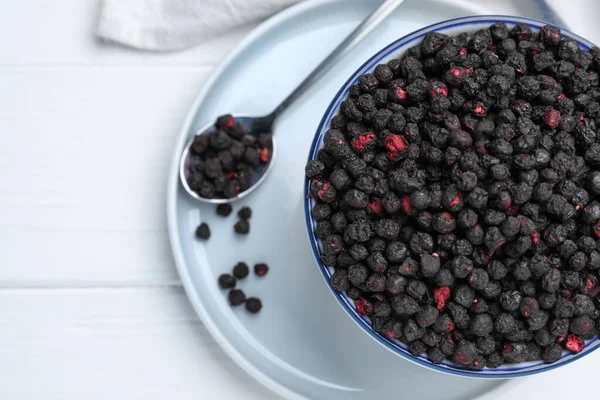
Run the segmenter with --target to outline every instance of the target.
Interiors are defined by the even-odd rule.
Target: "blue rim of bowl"
[[[373,330],[370,320],[356,311],[352,300],[347,297],[345,292],[340,293],[333,289],[329,282],[332,273],[330,268],[324,265],[321,260],[321,243],[314,233],[315,223],[312,217],[313,199],[309,198],[310,180],[305,178],[305,218],[307,230],[314,258],[325,281],[331,292],[350,317],[373,339],[394,353],[414,363],[436,371],[458,376],[487,379],[505,379],[536,374],[554,369],[571,363],[599,348],[600,342],[597,337],[586,341],[584,350],[576,355],[564,351],[560,359],[553,363],[535,362],[516,364],[512,367],[490,369],[486,368],[479,371],[474,370],[448,362],[434,365],[426,355],[414,356],[409,352],[405,344],[387,337]],[[399,48],[408,48],[411,43],[421,40],[428,31],[447,30],[462,27],[469,31],[473,31],[480,25],[489,25],[499,22],[504,22],[511,26],[520,23],[526,23],[536,31],[550,23],[530,18],[499,15],[485,15],[456,18],[430,25],[403,37],[395,41],[378,52],[356,70],[337,93],[331,102],[320,122],[310,148],[308,160],[315,159],[321,146],[324,134],[331,120],[339,108],[341,102],[347,97],[349,89],[362,75],[371,70],[382,61],[400,52]],[[586,50],[594,46],[591,42],[561,27],[563,37],[575,39],[581,48]]]

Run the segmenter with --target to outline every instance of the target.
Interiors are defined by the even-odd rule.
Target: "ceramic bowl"
[[[600,342],[597,337],[587,341],[584,349],[578,354],[564,352],[560,359],[552,364],[538,361],[515,364],[507,364],[495,369],[486,368],[478,371],[445,360],[440,364],[433,364],[425,353],[415,357],[409,352],[405,344],[374,331],[370,319],[356,312],[353,300],[347,297],[346,293],[339,293],[330,286],[330,277],[334,270],[321,262],[322,247],[319,240],[314,233],[316,223],[312,217],[312,209],[315,204],[314,200],[306,197],[305,204],[305,216],[309,238],[316,262],[326,283],[337,301],[362,330],[380,344],[399,356],[424,367],[437,371],[461,376],[491,379],[496,378],[503,379],[540,373],[560,367],[580,359],[598,348]],[[308,159],[315,159],[318,151],[322,146],[325,132],[329,129],[331,119],[337,114],[342,101],[348,97],[350,87],[357,82],[359,77],[374,70],[377,65],[402,56],[409,48],[421,42],[425,34],[432,31],[442,32],[449,35],[456,35],[465,32],[473,33],[477,30],[488,27],[496,22],[503,21],[510,27],[524,22],[537,31],[548,23],[526,18],[510,16],[474,16],[445,21],[426,27],[395,41],[377,53],[362,65],[347,81],[332,100],[320,123],[311,146]],[[562,30],[564,37],[572,38],[578,41],[581,48],[588,49],[594,44],[568,31]],[[305,195],[308,195],[310,182],[305,180]]]

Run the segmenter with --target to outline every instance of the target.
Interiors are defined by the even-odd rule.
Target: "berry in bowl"
[[[482,378],[507,378],[543,372],[574,361],[598,348],[597,331],[600,327],[600,250],[600,203],[594,199],[600,192],[600,138],[595,137],[600,118],[600,50],[584,39],[540,21],[508,16],[476,16],[443,22],[423,29],[394,42],[367,61],[338,92],[325,113],[311,147],[307,168],[305,213],[310,242],[319,267],[334,296],[354,321],[371,337],[401,357],[431,369],[457,375]]]

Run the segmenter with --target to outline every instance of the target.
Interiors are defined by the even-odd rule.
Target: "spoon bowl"
[[[277,151],[276,141],[273,135],[272,140],[271,156],[268,163],[262,164],[253,170],[252,179],[249,188],[232,198],[219,197],[211,198],[205,198],[191,188],[187,179],[190,168],[200,158],[191,151],[192,144],[197,137],[201,135],[208,135],[217,132],[213,122],[198,130],[194,136],[186,143],[181,157],[179,169],[181,183],[190,196],[200,201],[212,204],[226,204],[242,198],[254,191],[267,177],[273,167]],[[246,127],[248,134],[256,136],[260,133],[269,132],[272,128],[272,121],[267,117],[255,117],[239,115],[234,117],[236,123],[241,124]]]

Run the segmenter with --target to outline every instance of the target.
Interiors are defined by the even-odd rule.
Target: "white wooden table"
[[[0,399],[107,399],[111,398],[178,399],[270,399],[277,398],[237,367],[212,340],[189,305],[174,267],[167,239],[165,215],[165,187],[174,138],[193,98],[217,61],[249,31],[247,27],[188,51],[168,54],[149,54],[101,44],[93,36],[97,5],[93,0],[25,0],[0,3],[0,178]],[[593,368],[600,360],[600,352],[562,370],[512,383],[501,391],[499,398],[527,390],[530,399],[566,398],[574,392],[583,396],[592,387],[575,386],[575,374],[586,373],[591,381]]]

